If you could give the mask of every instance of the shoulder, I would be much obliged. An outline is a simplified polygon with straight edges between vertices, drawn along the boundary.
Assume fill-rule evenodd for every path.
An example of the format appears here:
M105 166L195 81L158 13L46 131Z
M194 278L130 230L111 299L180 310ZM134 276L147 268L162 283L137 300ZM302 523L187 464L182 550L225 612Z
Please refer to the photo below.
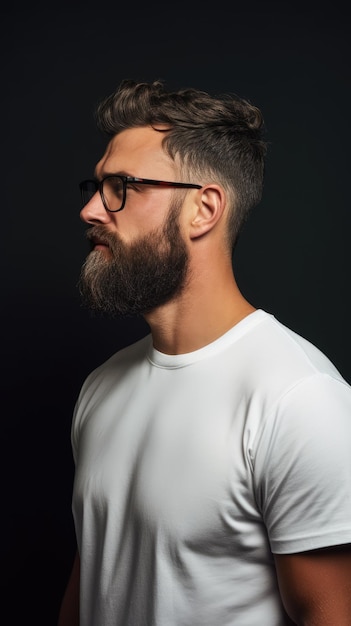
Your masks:
M328 400L333 403L338 401L347 403L351 401L351 387L328 357L315 345L280 322L272 315L262 312L259 323L255 324L245 336L241 346L236 355L240 359L241 369L241 386L245 391L246 396L255 400L255 406L261 407L259 421L261 425L266 418L280 408L287 409L300 401L306 405L323 408L324 401ZM300 409L304 408L301 404Z
M298 377L301 374L325 373L342 380L342 376L330 359L316 345L281 322L277 318L270 314L263 312L260 319L260 324L256 324L251 333L256 350L257 358L257 364L265 367L276 368L286 371L295 372Z
M252 368L253 373L250 383L252 409L248 412L247 425L250 430L250 456L257 482L260 486L261 494L270 493L273 484L283 492L289 483L292 490L301 488L307 477L327 478L328 473L340 477L344 471L350 472L351 412L351 387L328 358L317 347L282 324L271 316L267 316L257 329L256 336L251 335L257 349Z

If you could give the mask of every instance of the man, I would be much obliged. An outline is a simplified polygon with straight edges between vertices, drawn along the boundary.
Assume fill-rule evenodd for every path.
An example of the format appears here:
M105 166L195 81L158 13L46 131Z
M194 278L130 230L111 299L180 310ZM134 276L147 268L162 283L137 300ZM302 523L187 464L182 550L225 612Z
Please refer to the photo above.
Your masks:
M328 359L309 342L245 300L236 283L232 265L232 251L247 214L261 199L266 148L262 115L255 106L237 97L216 97L191 89L168 94L160 81L149 84L126 80L98 108L99 127L110 136L106 151L96 167L95 178L81 184L84 205L80 216L90 227L87 234L93 247L82 269L80 288L85 302L94 309L113 315L142 314L152 333L114 355L87 377L77 402L72 423L72 445L76 465L73 505L78 551L59 617L59 626L275 626L293 623L306 626L345 626L351 624L351 388Z

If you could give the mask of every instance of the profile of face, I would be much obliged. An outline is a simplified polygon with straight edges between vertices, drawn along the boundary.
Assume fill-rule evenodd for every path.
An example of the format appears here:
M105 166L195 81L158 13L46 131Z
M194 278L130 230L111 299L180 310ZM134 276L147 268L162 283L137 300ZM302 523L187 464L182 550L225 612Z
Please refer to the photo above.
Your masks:
M143 315L173 299L182 291L185 285L188 267L188 252L179 227L179 203L174 199L169 207L164 225L128 243L124 242L117 232L111 232L102 224L93 225L87 232L87 236L92 243L99 241L108 246L110 254L108 256L97 249L90 252L82 267L79 282L79 288L84 305L93 310L113 317L120 316ZM134 210L131 206L123 210Z
M189 265L188 250L181 231L180 218L185 196L184 189L175 189L154 185L140 185L136 183L126 186L120 212L108 208L121 201L121 185L110 185L100 193L93 187L81 212L81 217L90 227L86 232L93 248L82 266L78 285L84 303L89 309L112 316L144 315L176 297L184 289ZM174 163L166 153L162 144L165 128L156 129L149 127L124 129L111 139L103 156L96 166L96 176L99 181L114 175L140 176L149 179L174 180L176 176Z

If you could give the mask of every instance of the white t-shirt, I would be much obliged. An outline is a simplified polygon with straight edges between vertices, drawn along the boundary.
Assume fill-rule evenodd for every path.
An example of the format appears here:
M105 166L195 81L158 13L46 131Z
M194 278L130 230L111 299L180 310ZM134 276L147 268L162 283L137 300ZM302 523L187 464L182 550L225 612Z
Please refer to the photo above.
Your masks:
M72 442L76 468L73 498L73 510L81 562L81 626L281 626L286 623L278 590L272 554L296 553L320 547L351 542L351 388L321 351L260 309L251 314L217 340L193 353L169 356L154 349L150 335L117 353L90 374L83 385L75 410L72 427Z

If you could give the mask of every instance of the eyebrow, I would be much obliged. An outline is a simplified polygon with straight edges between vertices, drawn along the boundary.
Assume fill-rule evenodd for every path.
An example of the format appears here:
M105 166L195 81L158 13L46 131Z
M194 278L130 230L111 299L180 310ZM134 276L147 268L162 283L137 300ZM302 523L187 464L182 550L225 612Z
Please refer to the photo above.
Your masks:
M114 172L106 171L102 171L99 176L97 176L96 171L95 169L94 174L94 180L98 181L108 176L131 176L131 177L135 176L123 170L121 171L112 171Z

